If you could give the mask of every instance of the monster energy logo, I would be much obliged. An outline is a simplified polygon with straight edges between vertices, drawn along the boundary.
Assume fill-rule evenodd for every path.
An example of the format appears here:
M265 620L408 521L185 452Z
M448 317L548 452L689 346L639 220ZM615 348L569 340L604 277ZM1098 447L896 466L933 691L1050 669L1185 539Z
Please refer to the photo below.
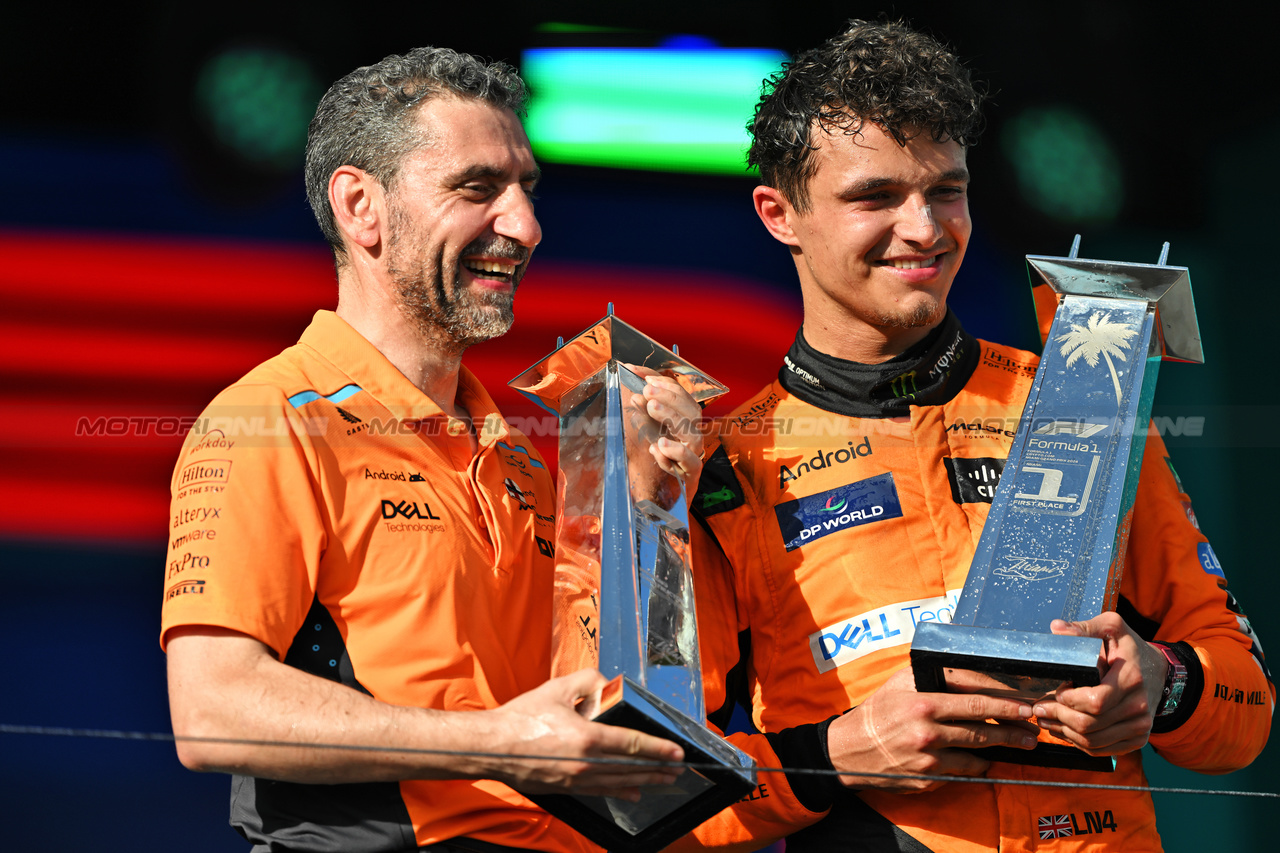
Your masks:
M919 389L916 382L916 371L912 370L893 378L890 383L890 389L895 398L901 398L912 397L919 393Z

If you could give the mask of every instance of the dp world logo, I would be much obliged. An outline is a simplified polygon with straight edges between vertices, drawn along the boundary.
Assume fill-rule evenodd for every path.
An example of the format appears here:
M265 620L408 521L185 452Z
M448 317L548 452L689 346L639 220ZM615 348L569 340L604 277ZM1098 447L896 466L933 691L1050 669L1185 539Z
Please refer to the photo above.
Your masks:
M901 505L891 472L879 475L776 506L775 511L786 550L791 551L831 534L856 526L902 516Z

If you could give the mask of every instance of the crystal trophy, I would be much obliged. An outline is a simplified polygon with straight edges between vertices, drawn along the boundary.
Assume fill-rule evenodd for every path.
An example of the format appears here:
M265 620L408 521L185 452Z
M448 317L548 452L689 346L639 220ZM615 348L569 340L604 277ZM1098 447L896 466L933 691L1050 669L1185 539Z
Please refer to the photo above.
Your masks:
M910 653L918 691L975 692L1037 701L1064 687L1100 684L1101 639L1050 634L1050 620L1083 621L1115 608L1160 360L1204 361L1187 268L1166 265L1167 242L1156 265L1080 259L1078 235L1068 257L1027 256L1044 351L952 622L924 622L917 627ZM995 746L978 752L991 760L1109 772L1115 765L1110 757L1093 757L1069 745L1043 742L1031 751Z
M751 790L757 784L754 761L706 727L691 573L687 508L683 482L659 468L648 449L658 437L656 425L643 412L644 375L651 371L674 377L700 404L720 396L728 389L617 317L611 303L606 316L508 383L559 417L559 468L552 671L553 677L594 666L611 681L579 711L599 722L640 730L681 744L689 768L668 788L644 788L639 802L584 795L536 795L532 800L591 840L616 853L660 850Z

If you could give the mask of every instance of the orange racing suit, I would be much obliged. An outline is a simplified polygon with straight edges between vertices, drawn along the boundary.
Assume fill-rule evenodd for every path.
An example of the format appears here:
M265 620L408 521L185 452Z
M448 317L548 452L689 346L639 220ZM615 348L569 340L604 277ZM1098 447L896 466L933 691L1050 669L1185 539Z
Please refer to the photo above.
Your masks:
M817 353L799 335L778 378L721 424L692 507L701 525L693 525L700 642L710 720L724 730L735 701L748 709L758 733L729 736L763 766L831 769L824 744L828 722L866 699L908 661L915 625L924 620L950 621L1037 367L1035 355L976 340L950 314L940 329L908 353L882 366L857 365ZM763 773L757 790L673 846L753 850L786 834L789 853L816 850L900 851L1160 850L1150 794L956 782L919 795L844 788L831 776ZM1259 646L1177 481L1162 441L1154 432L1147 439L1117 611L1142 638L1170 644L1190 675L1177 711L1156 719L1149 743L1176 765L1211 773L1244 767L1260 752L1268 735L1275 695ZM988 778L1071 781L1143 787L1140 751L1118 757L1115 773L1091 773L992 763ZM794 522L802 508L837 511L826 524L798 529Z

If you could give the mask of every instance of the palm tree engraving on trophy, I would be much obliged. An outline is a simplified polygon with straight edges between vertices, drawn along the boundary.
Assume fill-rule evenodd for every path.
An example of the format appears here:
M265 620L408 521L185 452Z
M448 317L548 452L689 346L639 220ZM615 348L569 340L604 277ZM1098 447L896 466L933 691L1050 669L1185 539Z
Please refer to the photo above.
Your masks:
M1070 367L1081 357L1091 367L1097 367L1099 356L1105 359L1113 382L1118 406L1121 401L1120 381L1112 359L1126 360L1123 350L1130 347L1128 340L1139 331L1127 325L1111 323L1109 313L1094 312L1085 326L1073 323L1071 332L1058 336L1055 340L1063 343L1060 352L1067 357L1066 366Z
M1049 633L1051 620L1082 621L1115 608L1160 360L1203 361L1187 269L1166 265L1168 243L1155 265L1079 259L1079 236L1067 258L1027 256L1044 349L961 595L951 623L921 622L912 641L911 657L917 688L922 691L982 692L1037 701L1063 687L1099 684L1102 640ZM1095 758L1063 742L1041 744L1033 751L989 747L982 755L1002 761L1093 770L1112 770L1111 758Z

